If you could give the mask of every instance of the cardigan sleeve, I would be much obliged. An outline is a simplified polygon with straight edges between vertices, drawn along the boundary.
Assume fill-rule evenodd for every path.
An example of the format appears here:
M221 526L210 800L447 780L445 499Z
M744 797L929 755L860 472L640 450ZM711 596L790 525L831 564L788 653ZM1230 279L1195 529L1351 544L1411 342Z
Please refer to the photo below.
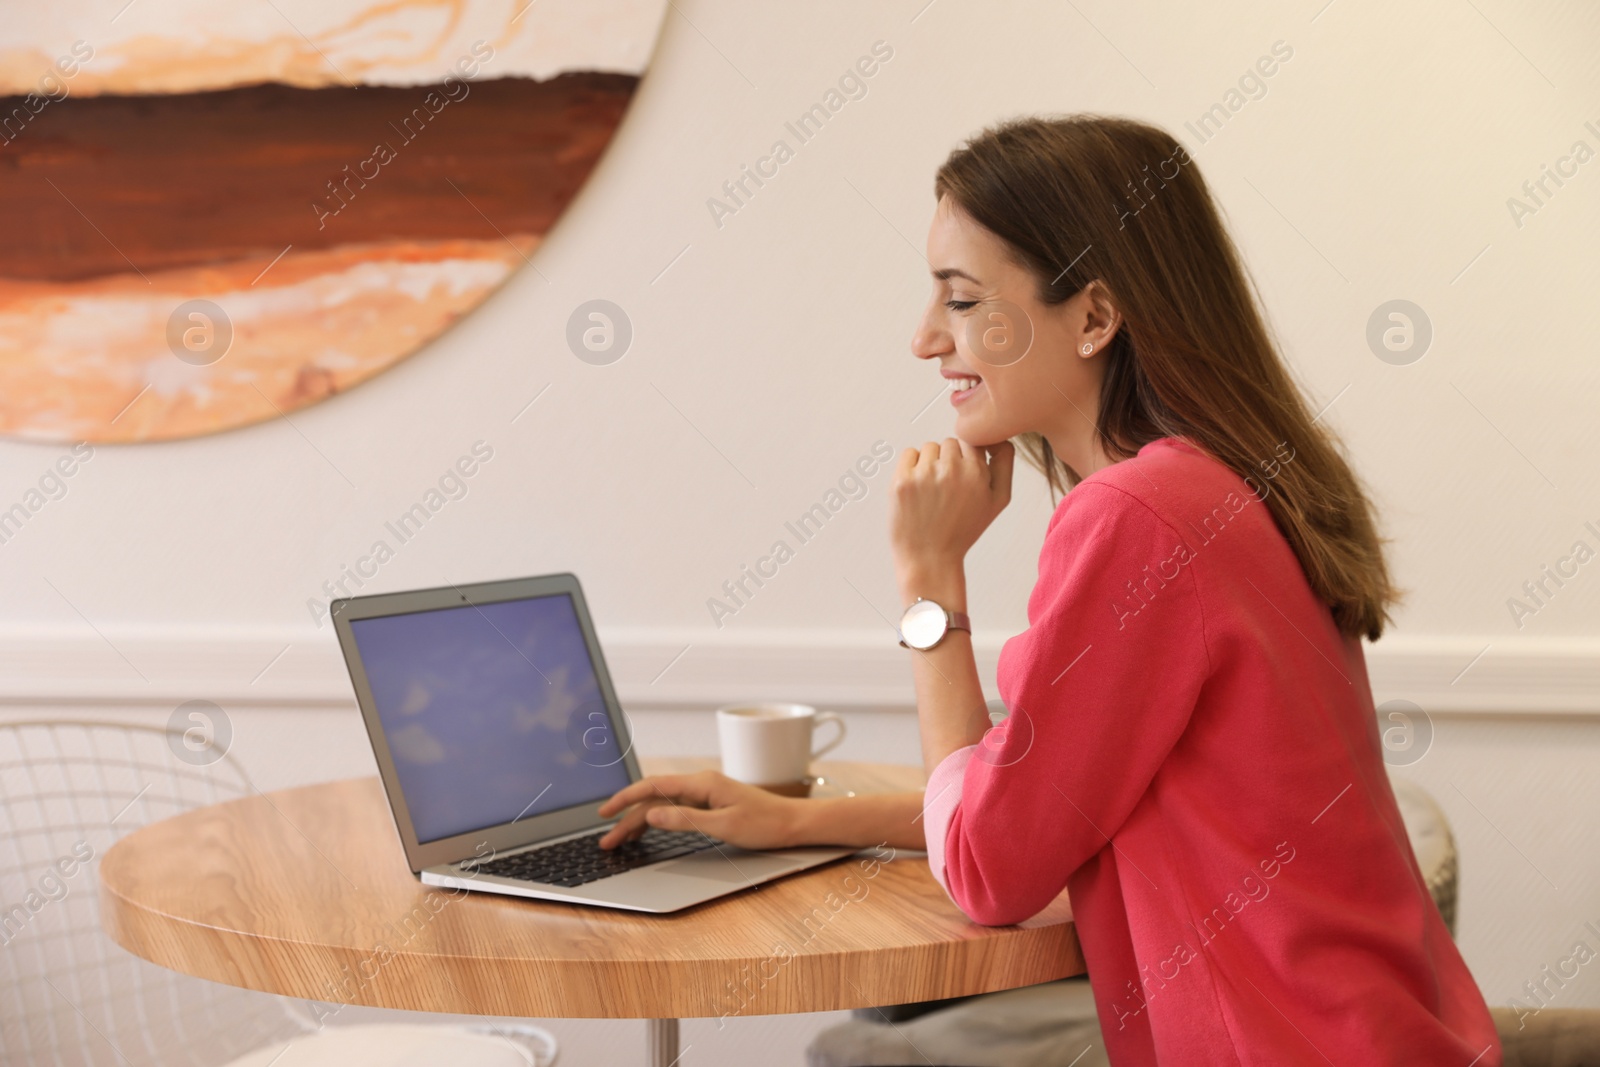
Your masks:
M978 746L966 746L951 753L938 765L930 776L925 791L923 811L927 858L932 876L948 892L948 886L944 874L944 842L951 818L960 799L964 769Z
M1184 538L1145 504L1118 488L1090 480L1070 491L1051 519L1028 607L1028 629L1005 644L998 673L1009 716L985 735L960 770L960 786L945 793L940 806L950 812L939 858L943 883L956 904L976 922L994 926L1019 922L1039 912L1058 895L1074 872L1108 845L1139 802L1186 727L1210 668L1201 602L1192 567L1204 550L1197 537Z

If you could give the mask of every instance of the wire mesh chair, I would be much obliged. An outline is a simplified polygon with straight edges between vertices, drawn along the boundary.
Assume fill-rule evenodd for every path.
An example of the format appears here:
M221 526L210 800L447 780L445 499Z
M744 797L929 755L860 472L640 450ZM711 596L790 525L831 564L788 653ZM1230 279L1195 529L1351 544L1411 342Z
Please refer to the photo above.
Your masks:
M149 963L116 946L99 925L98 861L115 842L140 827L195 808L257 793L239 763L217 746L195 746L179 731L108 722L33 721L0 724L0 1062L73 1067L169 1065L215 1067L257 1050L307 1038L319 1024L302 1002L193 978ZM528 1064L551 1065L556 1053L554 1039L536 1027L474 1027L480 1033L492 1030L525 1051Z
M191 809L249 795L256 791L236 761L217 750L197 754L183 747L182 736L159 729L112 723L26 722L0 725L0 954L0 1060L44 1065L175 1064L211 1067L266 1044L301 1034L307 1028L283 999L188 977L149 963L119 948L100 928L97 903L98 861L113 843L139 827Z

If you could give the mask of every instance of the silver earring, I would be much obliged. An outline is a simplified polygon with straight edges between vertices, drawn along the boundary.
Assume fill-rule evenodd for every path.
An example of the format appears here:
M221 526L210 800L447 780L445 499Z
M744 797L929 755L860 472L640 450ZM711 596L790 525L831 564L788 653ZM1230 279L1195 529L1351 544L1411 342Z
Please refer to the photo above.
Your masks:
M1093 352L1093 343L1085 343L1082 348L1082 352L1085 356Z

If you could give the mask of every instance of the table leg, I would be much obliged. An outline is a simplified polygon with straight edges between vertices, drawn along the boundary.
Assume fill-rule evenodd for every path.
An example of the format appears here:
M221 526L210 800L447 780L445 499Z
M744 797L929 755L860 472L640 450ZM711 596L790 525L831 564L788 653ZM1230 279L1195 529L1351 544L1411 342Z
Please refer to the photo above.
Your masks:
M647 1062L650 1067L675 1067L680 1056L679 1020L675 1018L669 1019L647 1019Z

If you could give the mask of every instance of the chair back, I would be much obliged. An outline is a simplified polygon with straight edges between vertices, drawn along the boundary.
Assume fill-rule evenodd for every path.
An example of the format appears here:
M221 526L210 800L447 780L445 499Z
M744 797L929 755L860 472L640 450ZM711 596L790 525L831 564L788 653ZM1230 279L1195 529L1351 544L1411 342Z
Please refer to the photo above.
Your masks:
M1429 792L1413 781L1391 774L1390 779L1403 821L1426 886L1433 897L1452 936L1456 933L1458 881L1458 857L1456 845L1449 823L1441 807Z
M147 963L116 945L101 929L98 906L98 861L118 839L145 825L198 807L256 793L248 778L232 757L181 732L110 722L41 721L0 723L0 1062L8 1064L139 1067L158 1064L214 1067L259 1046L304 1032L305 1025L285 999L193 978Z

